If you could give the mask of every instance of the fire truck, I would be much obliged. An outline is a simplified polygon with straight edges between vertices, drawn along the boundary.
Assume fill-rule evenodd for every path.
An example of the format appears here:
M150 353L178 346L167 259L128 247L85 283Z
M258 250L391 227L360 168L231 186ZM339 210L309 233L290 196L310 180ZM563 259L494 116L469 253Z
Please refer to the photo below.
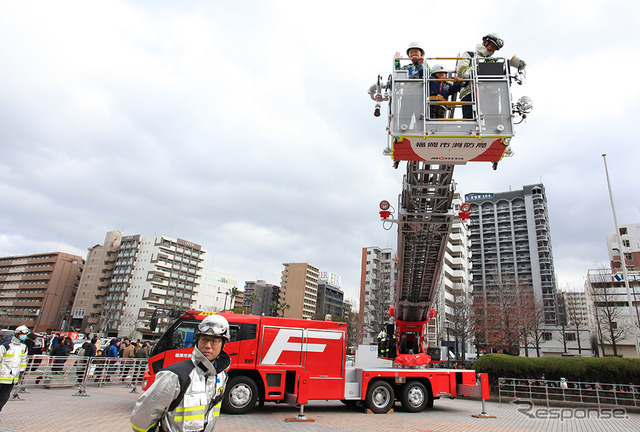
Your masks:
M511 98L511 82L523 83L525 62L515 56L510 59L455 56L428 58L424 61L453 62L468 61L472 73L465 83L472 97L460 101L429 97L429 87L432 82L457 81L452 71L444 79L427 76L416 79L394 63L392 73L386 82L381 77L369 88L369 95L376 103L373 115L380 116L382 102L388 101L387 146L383 153L391 157L395 168L406 161L406 173L396 211L388 201L381 201L380 216L384 224L395 223L398 227L398 280L395 304L389 308L389 321L384 326L378 346L371 346L384 362L376 364L359 361L365 353L357 352L355 365L348 365L346 359L346 327L345 323L222 313L230 323L232 338L225 348L232 360L223 406L226 412L239 414L250 411L257 402L286 402L302 406L313 400L342 400L346 405L361 404L376 413L388 412L398 399L406 411L416 412L432 406L435 399L463 396L489 397L488 376L469 370L430 368L431 360L427 326L434 314L432 304L452 223L455 218L465 219L469 217L470 204L464 203L456 214L452 208L454 185L452 176L454 167L473 161L490 162L495 170L501 158L511 155L510 142L514 134L514 125L524 120L532 107L530 99L523 97L513 104ZM159 369L191 356L197 323L212 312L188 311L172 324L153 349L146 377L148 386ZM471 116L455 117L456 108L470 107ZM445 117L432 116L435 106L445 107Z
M226 413L240 414L248 412L258 403L273 402L305 405L314 400L340 400L346 405L362 404L375 413L388 412L399 399L405 411L416 412L432 406L434 400L442 397L475 396L490 397L486 375L481 375L482 383L478 384L475 372L471 370L428 368L401 368L378 365L367 367L347 364L346 356L347 348L346 323L239 314L221 312L230 324L230 341L224 348L231 358L228 381L223 401L223 408ZM153 381L155 374L163 367L190 358L194 343L194 336L198 323L213 312L188 311L172 323L153 348L145 376L145 390Z

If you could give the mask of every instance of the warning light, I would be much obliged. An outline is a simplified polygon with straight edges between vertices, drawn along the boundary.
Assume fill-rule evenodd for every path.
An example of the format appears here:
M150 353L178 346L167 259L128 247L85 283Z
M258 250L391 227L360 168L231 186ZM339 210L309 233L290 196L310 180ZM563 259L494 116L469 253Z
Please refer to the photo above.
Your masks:
M470 204L465 202L460 205L460 211L458 217L461 220L468 220L470 216L471 206Z
M392 212L388 209L391 207L389 202L385 200L381 201L379 206L381 210L379 213L380 213L380 217L383 219L387 219L390 217L391 213Z

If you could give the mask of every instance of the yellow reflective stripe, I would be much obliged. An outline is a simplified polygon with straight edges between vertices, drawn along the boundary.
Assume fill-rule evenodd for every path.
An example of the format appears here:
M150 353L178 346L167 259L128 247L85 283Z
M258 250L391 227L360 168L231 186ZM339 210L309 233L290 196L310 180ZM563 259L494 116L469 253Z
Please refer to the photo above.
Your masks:
M174 417L174 421L184 421L195 420L204 419L204 413L199 414L186 416L176 416Z
M187 412L191 411L204 410L205 408L204 404L200 406L188 407L178 407L176 408L176 412Z
M140 428L131 423L131 425L134 431L139 432L146 432L151 430L157 426L157 422L154 423L146 429Z
M16 377L3 377L1 378L0 379L0 383L13 383L15 379L16 382L18 378Z

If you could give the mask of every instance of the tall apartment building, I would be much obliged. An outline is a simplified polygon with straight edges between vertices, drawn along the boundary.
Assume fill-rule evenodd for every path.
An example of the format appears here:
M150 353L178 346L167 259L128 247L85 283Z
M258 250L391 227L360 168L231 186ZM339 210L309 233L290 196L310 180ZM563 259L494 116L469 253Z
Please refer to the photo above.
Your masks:
M317 305L316 314L322 319L328 314L342 319L344 314L344 294L340 287L340 277L333 273L324 271L320 273L320 278L318 282Z
M470 250L469 230L467 221L455 220L452 225L452 229L447 242L438 289L433 305L436 312L437 332L441 344L448 347L452 353L462 352L462 346L456 346L455 340L461 341L462 337L464 322L469 316L464 314L470 313L469 306L471 296ZM462 203L462 193L455 192L452 204L454 212L457 213ZM467 335L465 354L472 351L471 337Z
M548 325L558 323L557 290L553 261L547 204L544 186L540 184L525 186L522 190L497 193L474 193L465 195L465 200L472 205L470 220L470 229L473 294L487 299L497 276L506 275L532 287L535 299L544 309L545 321Z
M210 269L203 269L197 294L194 306L195 310L214 311L223 311L227 309L234 309L236 300L232 295L232 291L238 284L236 276Z
M200 245L181 239L173 239L165 236L145 237L138 235L120 236L109 233L102 251L99 256L107 257L102 263L99 275L111 275L107 290L102 289L106 280L88 281L86 286L89 291L95 287L94 299L103 302L100 309L79 300L74 306L73 315L87 331L110 335L154 337L149 328L149 320L156 308L190 309L195 305L202 272L202 265L206 251ZM155 335L165 330L169 320L160 320ZM117 254L111 251L119 240ZM94 250L90 249L88 258L92 258ZM91 297L84 295L83 300ZM108 256L105 248L111 252Z
M319 269L307 263L283 263L284 268L282 272L281 281L281 300L291 307L284 311L284 317L291 318L296 318L311 319L316 312L317 292L318 287Z
M621 254L621 250L624 257L627 270L632 271L640 271L640 224L619 225L620 237L622 244L622 249L618 244L618 239L614 231L606 234L607 247L609 255L610 265L612 270L622 269Z
M562 291L562 297L565 304L564 307L566 310L566 319L569 325L575 324L587 326L589 321L589 310L587 304L587 297L585 291Z
M85 262L80 256L59 252L18 256L0 257L0 325L4 328L14 328L20 325L26 325L30 330L38 332L50 332L56 330L70 330L69 322L71 309L84 267Z
M274 316L275 311L271 310L270 306L272 302L279 302L280 298L281 287L279 285L269 284L262 280L255 281L245 281L244 290L244 300L242 306L250 310L253 315ZM250 301L253 295L260 301L254 302Z
M389 305L395 304L398 272L394 249L388 248L381 248L375 246L362 248L360 295L359 326L362 330L359 343L371 344L376 342L378 334L388 320L388 309Z
M103 245L97 244L89 248L84 269L72 309L72 326L86 333L100 332L100 321L105 301L115 266L116 259L123 233L119 231L111 231L107 233Z

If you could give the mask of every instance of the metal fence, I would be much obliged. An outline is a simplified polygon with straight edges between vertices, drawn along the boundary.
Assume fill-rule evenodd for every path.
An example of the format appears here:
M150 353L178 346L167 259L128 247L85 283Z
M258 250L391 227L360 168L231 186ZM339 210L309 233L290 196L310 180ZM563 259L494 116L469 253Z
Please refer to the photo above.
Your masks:
M102 357L81 357L73 354L67 357L55 357L44 355L27 356L27 366L18 383L13 389L11 399L20 399L20 393L28 393L28 387L61 388L77 387L78 391L75 396L88 396L87 386L101 386L118 384L131 387L131 392L136 392L141 387L144 373L147 366L147 359L137 358L130 359Z
M498 389L499 401L521 398L546 402L547 407L553 401L587 405L604 406L640 407L640 385L628 384L614 384L591 382L581 382L549 380L506 378L498 378Z

